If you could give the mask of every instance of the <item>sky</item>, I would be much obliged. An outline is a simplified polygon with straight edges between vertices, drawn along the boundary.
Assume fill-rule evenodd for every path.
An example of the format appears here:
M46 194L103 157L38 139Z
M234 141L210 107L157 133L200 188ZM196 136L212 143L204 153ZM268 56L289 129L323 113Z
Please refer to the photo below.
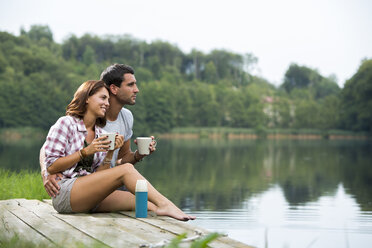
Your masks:
M62 0L0 0L0 29L18 36L21 27L28 31L31 25L48 25L52 31L55 42L61 43L72 34L79 37L87 33L98 35L121 35L128 34L135 38L149 42L156 40L166 41L177 46L185 53L189 53L193 48L208 54L212 49L223 49L240 54L251 53L259 59L253 74L263 77L275 85L280 85L283 81L284 75L290 64L295 63L315 69L323 76L335 76L340 87L356 72L362 60L366 58L372 58L372 1L368 0L231 0L227 1L213 0L131 0Z

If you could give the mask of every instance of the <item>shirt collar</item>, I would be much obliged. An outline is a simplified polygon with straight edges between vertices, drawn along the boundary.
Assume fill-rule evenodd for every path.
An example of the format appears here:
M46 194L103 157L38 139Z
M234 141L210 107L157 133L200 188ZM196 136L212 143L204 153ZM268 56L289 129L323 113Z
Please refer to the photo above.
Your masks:
M78 118L74 117L75 121L77 125L77 130L80 132L85 132L87 131L85 125L83 121L83 119Z
M87 132L86 127L83 121L83 119L78 118L74 117L75 121L77 125L77 130L80 132ZM102 129L100 128L96 125L95 126L95 136L97 137L102 133Z

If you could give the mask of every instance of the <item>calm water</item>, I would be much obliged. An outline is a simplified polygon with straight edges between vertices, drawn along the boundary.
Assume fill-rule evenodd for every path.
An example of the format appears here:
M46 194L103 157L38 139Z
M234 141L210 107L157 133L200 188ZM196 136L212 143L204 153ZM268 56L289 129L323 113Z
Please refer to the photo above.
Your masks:
M187 212L196 215L198 219L190 223L207 229L225 233L233 238L257 247L371 247L372 241L372 143L363 141L268 141L240 140L236 141L220 140L216 141L206 140L158 140L157 152L136 167L160 191ZM29 169L38 170L38 152L41 142L30 142L26 144L0 145L0 156L1 166L15 170Z

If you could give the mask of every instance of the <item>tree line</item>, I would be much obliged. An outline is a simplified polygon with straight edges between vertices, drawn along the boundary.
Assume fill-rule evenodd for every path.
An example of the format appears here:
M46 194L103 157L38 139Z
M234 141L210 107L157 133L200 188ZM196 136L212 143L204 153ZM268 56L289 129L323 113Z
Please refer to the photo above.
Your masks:
M89 34L78 37L72 35L60 44L53 41L53 34L48 26L33 25L28 31L22 29L19 36L0 31L0 128L30 126L47 129L63 114L77 87L86 80L98 79L102 70L112 63L123 63L133 66L140 90L135 107L131 107L135 120L135 133L142 134L153 132L167 132L176 127L206 127L204 126L251 128L313 128L325 130L336 129L371 132L372 128L372 60L363 60L356 74L346 82L344 88L340 89L334 77L324 77L317 70L296 64L291 64L285 74L283 83L277 88L265 79L251 73L258 60L253 54L239 54L217 48L206 54L195 49L188 53L182 52L177 46L164 41L157 40L149 43L127 35L101 37Z

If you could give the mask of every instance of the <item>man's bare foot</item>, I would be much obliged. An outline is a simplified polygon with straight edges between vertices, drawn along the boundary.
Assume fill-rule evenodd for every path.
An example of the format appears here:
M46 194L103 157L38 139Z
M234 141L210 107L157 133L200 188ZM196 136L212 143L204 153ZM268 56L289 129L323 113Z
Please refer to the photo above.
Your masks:
M176 206L172 203L170 202L166 204L158 207L155 212L156 212L157 215L162 216L168 216L176 219L182 221L194 220L196 218L195 216L191 216L186 214Z

